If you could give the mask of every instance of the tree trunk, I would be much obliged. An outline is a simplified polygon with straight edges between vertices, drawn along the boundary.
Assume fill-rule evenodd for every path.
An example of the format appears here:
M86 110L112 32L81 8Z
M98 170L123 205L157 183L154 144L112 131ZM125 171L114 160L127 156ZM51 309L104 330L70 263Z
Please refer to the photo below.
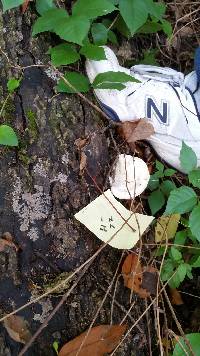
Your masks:
M16 149L1 147L0 172L0 234L7 238L12 234L13 242L20 247L17 253L12 246L7 246L0 253L0 306L2 316L21 306L45 291L45 285L52 286L52 280L63 272L70 272L74 270L90 257L101 246L97 239L85 228L74 219L74 214L100 194L91 179L85 174L80 174L80 155L75 140L91 137L84 149L87 159L87 169L100 187L106 187L109 164L115 157L110 157L109 139L101 130L103 126L102 120L92 108L84 103L75 95L55 95L54 88L56 83L53 72L47 67L31 66L35 64L48 64L49 58L46 53L50 45L54 45L49 35L44 34L32 39L31 28L33 17L29 9L23 16L18 9L0 15L0 46L3 51L0 55L0 101L2 106L7 96L6 82L9 78L22 76L20 88L8 99L1 121L12 126L17 133L20 140L20 146ZM52 344L56 339L61 345L87 329L90 324L115 272L121 253L108 246L101 252L69 298L68 303L64 304L25 355L54 355ZM34 333L59 301L61 294L53 294L26 308L17 314L24 317L29 323L31 333ZM0 355L18 355L22 345L12 340L2 324L0 331ZM137 329L120 348L119 355L141 354L138 348L143 336ZM110 307L112 298L108 297L94 325L110 323ZM129 306L129 294L120 280L117 290L116 299L126 310ZM125 314L115 304L114 311L114 323L119 323ZM22 73L17 69L17 65L29 67Z

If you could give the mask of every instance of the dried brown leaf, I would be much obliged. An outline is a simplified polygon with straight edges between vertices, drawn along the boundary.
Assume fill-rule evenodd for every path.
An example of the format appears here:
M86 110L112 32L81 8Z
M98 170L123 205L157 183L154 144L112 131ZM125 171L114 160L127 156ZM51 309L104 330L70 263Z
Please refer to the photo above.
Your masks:
M30 340L31 336L31 334L29 330L29 326L27 321L22 317L14 315L13 315L4 320L4 325L10 337L14 340L21 343L25 344Z
M176 289L170 288L171 301L173 305L183 305L184 303L181 296L180 292Z
M31 0L25 0L22 6L22 13L23 15L26 11L29 5L30 1Z
M74 141L76 142L74 142L78 149L80 150L86 146L88 142L88 139L86 138L83 139L79 138Z
M153 267L152 266L144 267L141 265L137 255L133 254L129 254L126 258L122 267L122 273L124 280L124 285L128 288L132 290L136 293L142 298L146 298L150 296L151 295L155 295L156 293L158 275L157 274L157 270Z
M2 238L0 238L0 252L3 251L4 251L5 247L8 246L13 248L17 251L18 251L18 247L12 242L12 235L8 232L4 233L2 236Z
M150 296L150 294L146 290L141 287L142 283L143 274L142 267L140 263L137 255L133 254L129 254L126 258L122 267L122 273L124 280L124 285L128 288L132 290L136 293L142 298L146 298Z
M141 140L149 138L155 132L152 124L146 119L139 119L141 120L133 121L129 121L125 122L122 124L123 134L124 137L129 144L131 143L131 144L139 140Z
M80 163L80 173L84 173L83 172L86 166L87 162L87 158L86 154L82 151L81 150Z
M63 346L59 352L58 356L75 356L77 353L83 341L85 340L80 352L79 351L79 356L89 356L87 355L96 356L103 356L107 353L110 353L116 347L119 342L121 337L126 329L126 325L100 325L92 328L88 335L86 339L85 338L87 332L87 331L83 333L74 339Z

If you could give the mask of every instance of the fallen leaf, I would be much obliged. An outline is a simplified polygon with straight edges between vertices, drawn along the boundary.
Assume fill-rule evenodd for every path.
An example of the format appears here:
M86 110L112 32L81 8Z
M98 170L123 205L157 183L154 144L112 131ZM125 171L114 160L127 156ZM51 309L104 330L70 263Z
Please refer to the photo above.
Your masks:
M128 288L132 290L136 293L142 298L146 298L150 296L150 295L151 294L141 287L143 275L142 274L142 267L140 263L137 255L133 254L129 254L126 258L122 267L122 275L124 279L124 285Z
M10 337L14 340L21 343L25 344L30 340L31 336L31 334L29 330L29 326L27 321L22 317L14 315L13 315L4 320L4 325Z
M86 146L88 142L88 139L86 138L83 139L79 138L74 141L76 142L74 142L78 149L80 150Z
M17 246L12 242L13 238L11 234L9 232L5 232L0 239L0 252L4 251L5 247L8 246L12 247L13 248L17 251L19 250Z
M26 11L29 5L30 1L31 0L25 0L22 6L22 13L23 15Z
M165 241L171 239L175 236L178 226L180 219L180 214L171 214L173 215L165 216L161 216L161 217L157 219L157 223L155 229L155 242L157 243L163 241Z
M129 143L133 143L139 140L147 139L148 138L153 134L155 133L153 126L147 119L139 119L141 120L133 121L128 121L123 123L122 125L123 135L127 142Z
M80 352L79 351L79 356L84 356L88 355L95 356L103 356L107 353L110 353L117 346L119 342L121 337L126 329L126 325L100 325L92 328L84 342ZM75 356L77 353L88 331L86 331L74 339L63 346L59 352L58 356Z
M87 162L87 158L86 154L82 151L81 150L80 163L80 168L79 166L80 170L81 175L82 174L86 166Z
M138 256L132 253L127 256L122 267L122 275L124 279L124 285L128 288L132 290L136 293L142 298L146 298L150 296L151 295L156 295L157 285L158 276L156 268L149 266L145 267L141 265L139 259L138 261Z
M184 303L181 296L180 292L176 289L172 288L170 288L171 301L173 305L183 305Z

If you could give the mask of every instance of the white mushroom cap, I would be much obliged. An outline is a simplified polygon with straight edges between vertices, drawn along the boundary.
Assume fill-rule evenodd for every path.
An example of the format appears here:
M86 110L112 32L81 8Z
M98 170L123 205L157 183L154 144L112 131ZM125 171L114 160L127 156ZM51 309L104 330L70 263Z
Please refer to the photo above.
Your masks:
M137 196L141 194L147 187L150 176L146 163L141 159L137 157L134 157L130 155L120 154L117 161L114 171L113 177L109 177L110 184L111 186L111 190L114 196L120 199L133 199Z

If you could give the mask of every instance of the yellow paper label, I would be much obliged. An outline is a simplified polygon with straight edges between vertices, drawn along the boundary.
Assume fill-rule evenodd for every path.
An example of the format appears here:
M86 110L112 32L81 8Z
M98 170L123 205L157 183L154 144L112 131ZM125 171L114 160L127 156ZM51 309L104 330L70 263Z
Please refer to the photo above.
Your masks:
M153 220L155 218L152 216L144 215L142 214L134 213L125 208L121 203L117 201L109 189L97 198L84 208L76 214L75 213L75 218L83 224L101 240L101 241L106 242L113 247L120 249L129 249L133 247L138 241L140 237L144 232Z

